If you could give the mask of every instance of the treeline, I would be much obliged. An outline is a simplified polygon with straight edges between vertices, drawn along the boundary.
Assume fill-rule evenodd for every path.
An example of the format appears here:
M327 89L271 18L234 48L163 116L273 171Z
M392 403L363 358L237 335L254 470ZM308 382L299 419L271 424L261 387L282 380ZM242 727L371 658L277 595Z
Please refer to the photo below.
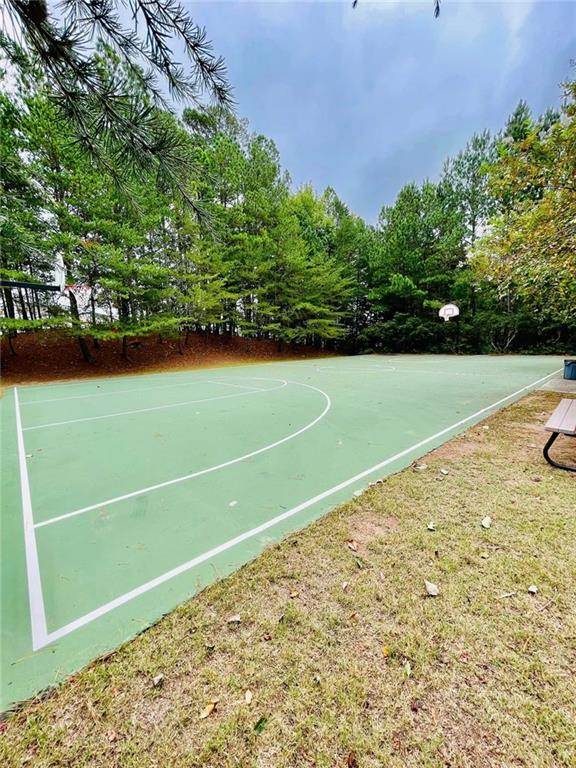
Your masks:
M393 206L383 208L375 227L353 214L331 188L319 195L307 186L294 192L272 140L250 132L247 123L223 108L185 109L178 119L170 111L158 112L164 154L169 153L171 135L176 156L171 159L181 170L178 188L153 165L120 182L114 172L95 165L55 103L38 72L21 67L17 86L5 87L0 95L1 162L0 233L2 280L53 283L55 266L65 271L65 284L87 286L91 291L69 291L65 300L59 294L24 288L2 288L3 332L8 333L59 326L78 336L86 360L95 353L86 339L118 338L126 352L127 338L152 334L180 338L191 330L297 342L347 351L460 351L565 350L576 342L576 183L575 86L569 84L562 114L550 111L536 120L522 101L499 135L476 134L458 156L447 160L440 181L405 185ZM458 323L439 322L438 308L449 300L462 308ZM101 72L117 73L120 63L104 47L100 51ZM139 88L126 73L126 89Z

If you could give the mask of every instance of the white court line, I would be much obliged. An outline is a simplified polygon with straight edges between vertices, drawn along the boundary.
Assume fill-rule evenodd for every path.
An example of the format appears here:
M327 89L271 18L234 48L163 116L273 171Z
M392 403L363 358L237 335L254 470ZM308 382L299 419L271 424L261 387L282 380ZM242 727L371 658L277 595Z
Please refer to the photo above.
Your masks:
M107 419L147 412L174 408L187 405L245 396L258 393L274 391L287 385L287 381L280 379L274 379L283 382L280 386L262 389L253 388L253 391L244 392L235 394L190 400L157 406L107 414L98 416L92 416L41 424L24 428L24 431L31 431L46 428L91 421ZM224 383L222 382L213 382L216 383Z
M109 396L122 395L126 393L143 392L153 392L163 389L179 387L186 387L196 383L216 383L239 387L241 385L234 385L227 382L210 379L203 379L195 377L182 382L163 385L116 390L66 397L52 398L37 400L31 400L20 403L25 406L55 402L67 402L71 400L86 399L90 399L98 397ZM259 388L246 386L247 389L257 389ZM248 376L244 378L256 378Z
M33 650L37 650L45 645L47 641L47 629L38 555L33 517L27 465L20 410L18 391L15 386L14 392L17 440L23 520L27 578L32 642Z
M316 366L316 371L325 370L337 370L342 373L359 373L368 372L372 373L382 371L390 372L394 372L398 370L395 366L376 366L364 368L347 368L343 369L336 366Z
M259 534L366 477L394 462L408 455L443 436L529 390L555 375L562 369L558 370L530 384L423 440L319 494L252 529L196 557L120 596L49 634L46 639L46 645L71 633L125 604L210 559Z
M322 390L314 386L297 382L286 382L288 383L314 390L322 394L326 401L325 407L321 414L305 426L283 438L256 450L217 465L167 481L131 492L127 494L113 498L37 523L34 527L39 528L97 509L104 507L166 487L208 474L243 461L275 448L302 434L311 428L321 420L331 407L330 397Z
M334 366L324 366L315 368L317 371L324 370L337 370L341 373L362 374L367 373L394 372L400 374L413 374L438 375L448 379L455 377L469 376L480 379L486 376L494 376L501 377L502 373L497 371L491 372L482 372L466 371L450 372L448 375L444 370L434 369L421 369L389 367L379 366L381 367L351 368L344 369Z
M236 384L231 383L226 381L212 380L208 380L212 383L221 384L232 387L236 388L253 390L262 391L262 392L267 391L268 388L260 388L251 386ZM250 376L246 378L251 378Z

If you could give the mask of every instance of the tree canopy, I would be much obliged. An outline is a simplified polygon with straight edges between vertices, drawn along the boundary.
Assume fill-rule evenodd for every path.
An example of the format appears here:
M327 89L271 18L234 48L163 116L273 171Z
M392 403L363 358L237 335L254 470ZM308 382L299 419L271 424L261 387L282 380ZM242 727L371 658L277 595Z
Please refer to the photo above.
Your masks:
M0 91L0 128L2 132L0 215L1 278L14 281L52 282L55 268L64 271L66 285L83 285L89 290L68 293L66 298L24 287L2 289L3 329L7 333L51 327L77 334L86 360L98 354L90 340L117 338L125 355L129 337L156 334L181 338L191 331L240 335L349 351L457 351L564 350L574 344L576 332L576 202L575 83L568 84L562 114L550 110L536 119L522 101L498 135L480 131L445 165L439 180L405 184L392 205L384 206L374 226L354 214L331 187L319 194L310 186L294 189L272 139L252 132L249 125L223 105L188 104L180 115L160 106L151 106L178 162L181 193L157 163L141 164L127 194L79 139L74 116L64 116L49 77L26 58L16 70L17 84ZM128 101L148 99L141 80L113 46L100 44L91 55L101 77L122 77ZM451 300L461 306L459 321L445 324L438 319L438 308Z

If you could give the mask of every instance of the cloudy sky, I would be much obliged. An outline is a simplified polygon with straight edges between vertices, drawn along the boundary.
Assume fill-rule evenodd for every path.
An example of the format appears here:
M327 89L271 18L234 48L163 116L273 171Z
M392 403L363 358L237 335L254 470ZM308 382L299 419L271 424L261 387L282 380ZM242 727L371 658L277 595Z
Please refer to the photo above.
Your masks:
M438 177L445 157L460 150L474 131L499 129L520 98L526 98L535 114L560 103L560 83L576 71L576 2L475 0L471 2L443 1L440 19L433 19L431 2L360 1L354 11L350 2L226 0L185 4L197 22L205 25L216 51L225 56L240 115L249 119L252 130L274 138L295 187L310 181L319 192L330 184L351 209L373 222L383 204L391 204L401 186L410 181Z

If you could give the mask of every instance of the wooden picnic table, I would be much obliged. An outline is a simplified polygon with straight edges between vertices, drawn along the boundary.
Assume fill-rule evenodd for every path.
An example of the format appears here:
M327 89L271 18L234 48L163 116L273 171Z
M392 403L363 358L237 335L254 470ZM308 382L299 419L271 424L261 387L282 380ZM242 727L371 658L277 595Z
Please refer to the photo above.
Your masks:
M576 472L576 465L564 464L556 461L550 457L549 450L558 437L562 434L571 437L576 437L576 399L562 399L547 422L545 429L552 433L543 450L544 457L548 463L555 467L569 471Z

